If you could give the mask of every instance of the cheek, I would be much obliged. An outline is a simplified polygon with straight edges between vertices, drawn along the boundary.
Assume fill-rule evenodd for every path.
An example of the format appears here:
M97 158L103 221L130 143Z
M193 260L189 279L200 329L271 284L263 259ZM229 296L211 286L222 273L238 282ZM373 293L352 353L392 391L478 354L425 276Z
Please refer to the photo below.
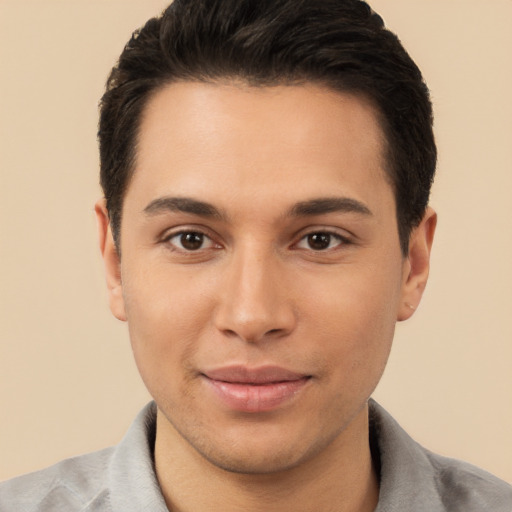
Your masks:
M146 265L139 265L133 264L123 269L123 293L129 324L139 333L143 333L147 336L162 338L176 334L182 329L192 330L201 326L201 318L208 306L208 295L207 282L195 273L186 270L174 269L164 264L150 263Z
M352 375L352 383L356 384L358 374L361 379L378 379L382 373L390 351L393 337L400 294L400 273L398 269L367 266L361 269L353 268L342 269L328 280L319 288L313 283L308 284L309 293L308 324L317 327L319 338L324 344L322 348L331 364L336 374L342 371Z
M159 272L154 267L152 272L138 272L125 271L126 278L123 282L123 292L131 343L136 363L143 379L152 394L155 387L172 380L171 375L179 375L176 370L186 368L190 361L194 359L194 354L197 349L197 340L201 338L210 321L210 301L205 289L194 284L194 280L185 274Z

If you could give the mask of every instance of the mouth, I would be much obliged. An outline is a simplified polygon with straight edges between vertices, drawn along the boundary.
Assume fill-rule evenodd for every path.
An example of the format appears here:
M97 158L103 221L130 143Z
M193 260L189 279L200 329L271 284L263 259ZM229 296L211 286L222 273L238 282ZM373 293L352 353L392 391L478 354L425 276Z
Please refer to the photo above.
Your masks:
M201 375L208 387L222 404L232 410L242 412L254 413L271 411L291 400L307 386L312 376L295 372L275 366L268 366L257 368L249 368L242 366L232 366L205 371Z

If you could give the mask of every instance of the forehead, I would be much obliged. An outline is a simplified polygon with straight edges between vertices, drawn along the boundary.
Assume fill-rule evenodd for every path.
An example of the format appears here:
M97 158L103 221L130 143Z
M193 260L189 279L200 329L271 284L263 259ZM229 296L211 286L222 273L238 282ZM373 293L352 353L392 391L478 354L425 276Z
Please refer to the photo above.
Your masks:
M144 110L139 131L135 171L126 196L143 196L148 200L163 194L194 196L199 194L212 203L242 193L252 196L253 202L259 195L277 195L281 198L301 193L319 197L328 195L335 182L344 188L340 193L355 197L366 189L388 188L383 159L384 138L373 105L363 97L336 92L324 87L311 84L296 86L253 87L243 84L179 82L167 86L155 93Z

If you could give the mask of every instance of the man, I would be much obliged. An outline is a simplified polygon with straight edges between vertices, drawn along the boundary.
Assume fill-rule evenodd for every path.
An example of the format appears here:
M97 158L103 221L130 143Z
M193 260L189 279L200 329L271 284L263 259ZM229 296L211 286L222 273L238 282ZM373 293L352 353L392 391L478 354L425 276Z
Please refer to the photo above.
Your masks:
M134 355L143 380L156 402L142 411L120 446L63 462L47 470L8 482L0 489L0 510L202 510L449 511L511 510L512 490L508 485L469 465L434 455L413 442L370 397L384 370L396 322L410 318L420 301L427 279L436 215L427 205L436 159L430 100L420 73L398 41L364 2L353 0L175 1L160 18L151 19L128 43L110 77L101 106L100 130L101 178L105 199L95 205L113 315L128 323Z

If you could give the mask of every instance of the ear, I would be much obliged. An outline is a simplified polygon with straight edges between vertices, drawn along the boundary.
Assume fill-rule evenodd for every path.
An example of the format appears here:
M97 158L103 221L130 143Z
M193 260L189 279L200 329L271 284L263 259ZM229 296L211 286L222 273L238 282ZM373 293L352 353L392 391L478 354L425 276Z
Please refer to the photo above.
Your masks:
M401 301L397 316L397 321L402 321L411 317L421 300L428 279L430 264L430 254L437 222L437 215L433 209L428 207L422 220L418 226L412 232L409 241L409 248L407 257L404 261L402 292Z
M110 225L109 217L106 205L105 199L101 199L95 205L95 210L99 239L99 244L104 263L110 308L114 316L120 320L126 321L126 317L121 277L120 259L114 241Z

